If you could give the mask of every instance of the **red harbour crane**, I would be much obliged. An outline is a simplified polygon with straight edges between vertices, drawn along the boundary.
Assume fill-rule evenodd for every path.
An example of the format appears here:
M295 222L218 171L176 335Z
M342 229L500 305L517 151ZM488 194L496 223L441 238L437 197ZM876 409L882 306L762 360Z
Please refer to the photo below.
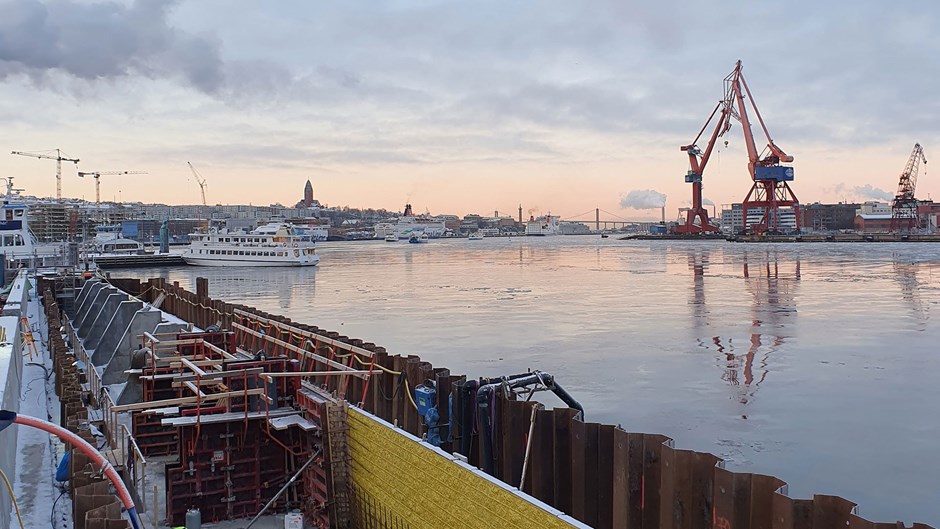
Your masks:
M691 143L680 148L689 155L690 168L685 177L685 181L693 186L692 206L687 213L686 223L677 229L677 233L696 234L718 231L717 227L709 222L707 210L702 207L702 175L718 139L730 130L733 118L741 123L748 155L748 172L753 182L751 189L742 203L746 229L760 233L780 230L781 222L780 208L792 208L796 229L799 230L798 200L787 182L793 181L793 167L779 165L792 162L794 158L787 154L774 143L761 116L742 73L742 62L738 60L734 69L724 80L724 97L718 103L703 127ZM748 115L748 106L753 109L768 144L762 153L757 150ZM717 121L704 152L696 144L717 115ZM756 210L761 214L758 221L753 214L749 220L750 210ZM749 98L749 104L744 101Z
M927 161L920 143L915 143L908 161L899 179L898 190L892 205L891 232L909 232L918 227L917 202L915 191L919 169L922 162L925 166Z

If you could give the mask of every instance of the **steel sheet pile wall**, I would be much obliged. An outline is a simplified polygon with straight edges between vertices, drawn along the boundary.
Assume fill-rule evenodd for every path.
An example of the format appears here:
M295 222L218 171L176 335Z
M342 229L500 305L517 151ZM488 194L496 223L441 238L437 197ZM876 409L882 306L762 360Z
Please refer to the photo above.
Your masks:
M62 315L51 290L45 290L42 295L49 336L48 349L52 358L55 381L55 391L61 403L61 425L93 445L97 442L89 429L88 411L83 402L82 384L85 380L77 365L74 353L70 351L61 333ZM128 521L121 517L122 506L110 489L110 485L89 458L76 449L70 452L70 480L73 503L73 517L76 529L113 529L130 527ZM112 461L119 473L125 473L121 463ZM125 481L132 481L125 476Z
M493 467L493 476L512 486L520 486L527 443L530 451L523 491L591 526L602 528L682 529L705 528L827 529L838 526L853 529L899 529L900 523L873 523L854 514L855 504L838 497L818 495L806 500L787 498L785 483L775 477L727 471L714 454L675 449L671 439L662 435L627 432L611 425L583 422L572 409L543 410L538 403L496 399L494 412L493 465L482 465L478 435L455 428L444 436L442 458L400 442L399 434L353 410L350 414L352 480L359 488L352 505L365 527L426 526L423 520L439 511L453 510L453 490L466 492L464 481L474 474L456 472L445 454L457 451L463 436L471 435L467 456L471 465ZM414 387L428 380L436 381L440 424L460 423L448 417L450 389L466 380L412 356L390 355L381 347L240 305L232 305L208 298L208 284L200 278L196 294L157 279L145 283L124 280L119 286L150 301L161 301L161 308L202 327L219 323L223 329L241 329L241 347L292 357L301 362L301 371L328 370L339 364L371 372L373 376L313 377L316 383L418 438L427 433L412 401ZM434 487L418 483L425 477L435 480ZM396 470L386 472L380 461ZM914 524L913 528L928 529L928 525Z

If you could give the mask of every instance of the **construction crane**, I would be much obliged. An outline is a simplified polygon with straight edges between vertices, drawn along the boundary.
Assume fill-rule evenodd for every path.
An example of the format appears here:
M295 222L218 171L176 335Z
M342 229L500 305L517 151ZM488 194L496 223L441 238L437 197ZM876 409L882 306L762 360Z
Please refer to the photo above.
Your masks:
M685 225L679 226L676 232L690 234L710 232L719 229L709 223L707 211L702 206L702 175L718 139L731 129L733 119L741 123L748 155L748 172L753 182L751 189L742 203L745 228L755 232L778 231L780 227L780 208L792 208L795 219L795 228L799 230L798 200L787 182L793 181L793 167L779 165L792 162L794 158L787 154L775 144L768 131L742 73L742 62L738 60L734 69L724 80L724 95L699 133L690 144L680 148L689 155L690 168L685 177L685 181L693 186L692 207L688 210ZM748 106L752 107L768 143L763 152L757 150L747 111ZM717 114L718 120L704 152L696 144ZM748 212L754 209L762 210L759 222L748 222ZM746 105L745 98L750 99L750 104Z
M898 190L892 205L891 232L909 232L918 226L917 203L915 192L918 174L921 162L926 165L927 161L920 143L915 143L908 161L899 179Z
M61 188L61 163L64 161L71 162L77 165L80 159L75 159L64 156L60 149L54 149L55 155L50 154L52 151L36 153L23 152L17 151L12 151L11 154L16 155L27 156L42 159L51 159L56 160L57 164L56 169L56 199L60 202L62 197Z
M194 167L190 162L187 162L201 190L202 205L207 208L206 194L205 193L206 183L205 179L200 176Z
M139 171L101 171L99 172L78 172L78 177L92 176L95 180L95 193L96 201L95 199L96 207L100 204L100 176L105 175L118 175L141 174L148 174L147 172Z

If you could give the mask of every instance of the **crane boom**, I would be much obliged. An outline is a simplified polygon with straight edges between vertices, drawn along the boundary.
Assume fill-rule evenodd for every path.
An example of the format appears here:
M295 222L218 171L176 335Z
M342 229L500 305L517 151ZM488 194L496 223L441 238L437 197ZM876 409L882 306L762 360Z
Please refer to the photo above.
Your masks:
M141 171L101 171L97 172L78 172L79 177L91 176L95 179L96 207L100 204L100 176L105 175L116 175L139 174L148 174L147 172Z
M910 156L899 178L898 190L892 204L892 214L891 231L909 231L915 228L917 224L917 201L915 194L918 174L921 162L926 165L927 161L922 146L916 142Z
M66 157L62 153L60 149L55 149L55 155L44 153L32 153L28 152L12 151L11 154L37 158L40 159L47 159L56 160L57 164L56 169L56 197L58 201L61 201L62 196L61 191L61 162L64 161L71 162L77 165L80 160Z
M205 192L206 183L205 179L200 176L194 167L190 162L187 162L201 190L201 195L203 206L206 208L207 204Z

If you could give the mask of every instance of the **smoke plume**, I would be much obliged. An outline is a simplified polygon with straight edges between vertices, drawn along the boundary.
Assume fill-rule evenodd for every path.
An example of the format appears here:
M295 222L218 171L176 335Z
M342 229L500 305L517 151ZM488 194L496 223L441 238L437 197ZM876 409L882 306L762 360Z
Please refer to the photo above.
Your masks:
M893 194L880 188L876 188L869 184L865 184L867 185L854 187L852 191L857 196L868 199L881 200L891 200L895 197Z
M667 198L665 194L652 190L649 189L645 190L633 190L625 195L621 195L620 202L620 207L624 209L628 208L639 209L654 209L664 207Z
M181 78L197 89L210 94L218 91L224 82L223 62L216 42L168 26L168 13L175 2L168 0L136 0L127 5L117 2L82 2L67 0L0 0L0 80L16 75L25 75L37 83L44 83L52 72L62 72L79 79L88 81L114 79L136 74L151 78Z

